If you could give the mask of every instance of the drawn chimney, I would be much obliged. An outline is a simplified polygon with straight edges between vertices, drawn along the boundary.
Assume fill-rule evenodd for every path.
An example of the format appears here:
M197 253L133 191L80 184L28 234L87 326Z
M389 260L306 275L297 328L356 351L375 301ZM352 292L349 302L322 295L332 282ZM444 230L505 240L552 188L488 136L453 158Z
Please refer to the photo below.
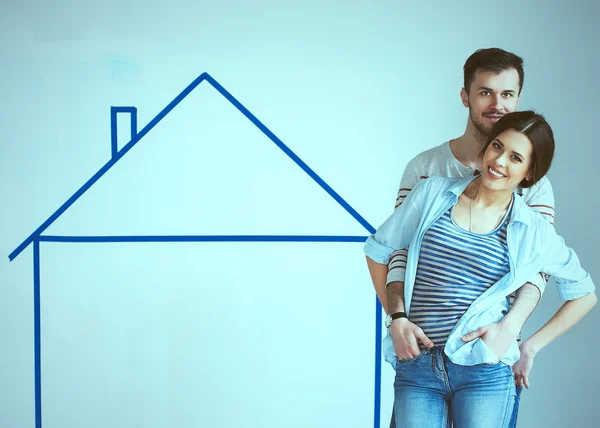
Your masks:
M119 107L111 106L111 155L113 159L117 156L119 152L128 142L132 141L137 134L137 109L134 107ZM123 121L124 123L127 117L127 113L129 117L130 133L129 139L122 137L127 134L125 132L119 132L119 128L124 131ZM122 124L121 128L118 127L118 118L120 112L121 114L121 118L125 120L121 120Z

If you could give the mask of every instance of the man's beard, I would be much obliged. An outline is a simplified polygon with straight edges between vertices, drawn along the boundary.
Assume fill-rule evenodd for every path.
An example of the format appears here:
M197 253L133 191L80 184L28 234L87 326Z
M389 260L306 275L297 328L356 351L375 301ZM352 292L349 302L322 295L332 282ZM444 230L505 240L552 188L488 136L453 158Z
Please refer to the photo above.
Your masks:
M472 114L472 111L469 107L469 115L474 126L481 134L487 138L490 135L492 127L486 128L482 122Z

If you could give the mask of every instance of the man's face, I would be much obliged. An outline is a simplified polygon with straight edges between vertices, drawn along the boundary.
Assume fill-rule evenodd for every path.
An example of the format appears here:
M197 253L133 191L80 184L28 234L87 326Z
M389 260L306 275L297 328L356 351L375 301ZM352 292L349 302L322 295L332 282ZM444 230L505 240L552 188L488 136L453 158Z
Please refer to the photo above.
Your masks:
M469 108L469 119L477 130L483 135L488 136L494 123L498 121L503 115L515 111L517 107L519 98L519 77L516 69L510 69L499 73L482 70L477 70L475 74L475 78L471 84L470 91L468 95L463 87L461 93L461 97L464 105Z

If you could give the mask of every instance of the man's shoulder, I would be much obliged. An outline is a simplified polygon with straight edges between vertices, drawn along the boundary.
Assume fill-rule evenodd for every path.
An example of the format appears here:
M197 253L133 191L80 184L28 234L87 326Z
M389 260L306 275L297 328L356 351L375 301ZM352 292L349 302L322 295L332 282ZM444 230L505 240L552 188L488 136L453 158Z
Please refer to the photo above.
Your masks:
M553 189L550 180L545 176L532 186L528 188L520 188L519 192L527 203L540 197L545 198L549 197L553 199Z
M555 209L554 207L555 203L553 190L550 181L547 177L544 177L530 188L521 189L520 188L524 203L528 205L535 213L542 217L551 224L554 224L555 214Z
M449 142L444 142L444 143L424 151L412 158L407 165L407 170L415 171L422 176L438 175L447 169L447 165L452 162L453 156L449 146Z
M433 161L438 161L445 162L452 159L452 155L451 151L449 147L449 143L447 140L446 142L424 151L415 156L411 161L412 162L423 164L432 162Z

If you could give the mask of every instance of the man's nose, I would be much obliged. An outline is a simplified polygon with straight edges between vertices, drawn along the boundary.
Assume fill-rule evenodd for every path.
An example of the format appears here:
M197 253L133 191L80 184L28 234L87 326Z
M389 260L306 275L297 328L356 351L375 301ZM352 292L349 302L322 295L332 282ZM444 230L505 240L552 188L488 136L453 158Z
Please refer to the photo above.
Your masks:
M500 110L502 107L502 102L501 104L502 99L501 98L501 94L497 94L492 96L490 102L490 107L494 108L496 110Z

